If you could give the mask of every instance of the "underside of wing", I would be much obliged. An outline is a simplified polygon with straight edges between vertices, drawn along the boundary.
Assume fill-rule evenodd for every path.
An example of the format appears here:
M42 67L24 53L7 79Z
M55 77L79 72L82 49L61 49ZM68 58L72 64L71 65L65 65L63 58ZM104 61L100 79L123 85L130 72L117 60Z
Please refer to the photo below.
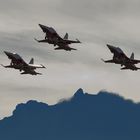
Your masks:
M25 69L27 70L23 70L25 71L20 74L28 74L35 75L39 75L37 74L41 75L41 73L39 73L32 69Z

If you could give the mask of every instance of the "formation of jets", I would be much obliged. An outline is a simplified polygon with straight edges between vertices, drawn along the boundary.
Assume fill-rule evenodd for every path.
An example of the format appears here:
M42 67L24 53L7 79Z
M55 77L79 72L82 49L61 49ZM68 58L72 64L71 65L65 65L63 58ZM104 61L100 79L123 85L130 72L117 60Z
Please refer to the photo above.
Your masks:
M65 51L78 50L69 46L69 45L73 43L81 43L78 39L74 40L69 40L68 34L67 32L63 38L56 32L54 28L50 27L40 24L39 25L40 27L45 34L45 38L41 40L39 40L35 38L36 41L40 43L46 43L54 45L55 48L53 49L58 50L67 50ZM6 65L6 66L2 64L3 67L7 68L11 68L19 70L21 73L19 74L24 74L39 75L37 74L41 75L42 74L35 71L38 68L44 68L46 67L41 64L39 65L35 65L34 63L34 59L32 58L29 63L26 63L19 54L15 53L11 53L11 52L4 51L4 52L8 57L11 60L10 65ZM131 54L130 58L123 52L121 48L117 47L107 44L107 46L111 52L112 54L113 52L113 58L110 60L106 60L102 59L103 62L108 63L113 63L121 65L121 70L124 70L129 69L135 71L139 69L140 69L139 67L136 67L136 64L140 63L140 60L138 60L134 59L134 53Z

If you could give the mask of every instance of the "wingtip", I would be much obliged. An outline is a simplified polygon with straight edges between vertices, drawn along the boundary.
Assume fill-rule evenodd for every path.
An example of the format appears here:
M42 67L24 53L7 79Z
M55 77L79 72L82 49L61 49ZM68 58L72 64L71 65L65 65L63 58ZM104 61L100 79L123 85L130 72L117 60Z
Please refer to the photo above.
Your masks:
M106 61L102 58L101 57L101 61L105 62Z
M6 67L2 64L0 64L2 67Z
M76 39L78 43L83 43L78 39Z
M35 38L33 39L38 42L40 42Z
M42 68L46 68L45 69L47 68L45 66L41 64Z
M108 47L112 46L110 44L106 44L107 48Z
M40 26L42 26L42 24L37 24Z

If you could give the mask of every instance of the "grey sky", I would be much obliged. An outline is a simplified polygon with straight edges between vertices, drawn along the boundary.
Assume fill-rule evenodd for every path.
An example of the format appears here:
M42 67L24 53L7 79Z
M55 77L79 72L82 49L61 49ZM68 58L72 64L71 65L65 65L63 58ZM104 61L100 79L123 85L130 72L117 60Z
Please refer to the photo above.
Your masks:
M38 1L30 0L6 0L4 1L0 0L1 3L0 8L0 17L1 21L0 26L0 63L8 65L9 61L3 52L5 50L19 53L28 63L30 58L34 57L36 63L41 64L40 63L44 64L47 68L46 70L36 70L44 74L41 76L20 75L18 71L8 69L0 68L1 73L0 84L1 91L0 94L0 118L10 115L17 103L24 102L30 99L34 99L52 104L56 103L59 99L69 97L81 86L86 92L95 93L103 89L106 90L119 93L127 98L131 98L136 101L140 101L139 87L140 79L140 71L135 72L129 71L119 71L120 67L116 65L104 64L99 58L110 59L112 56L105 45L108 43L119 46L130 56L131 52L135 52L135 57L140 60L140 32L139 28L140 24L140 8L139 10L140 1L136 0L130 1L132 0L42 0ZM38 26L38 22L55 28L58 33L62 36L67 32L68 32L71 39L79 38L83 43L81 44L74 44L70 46L77 48L78 51L67 52L63 51L54 51L52 45L44 44L39 44L32 38L43 38L44 35Z

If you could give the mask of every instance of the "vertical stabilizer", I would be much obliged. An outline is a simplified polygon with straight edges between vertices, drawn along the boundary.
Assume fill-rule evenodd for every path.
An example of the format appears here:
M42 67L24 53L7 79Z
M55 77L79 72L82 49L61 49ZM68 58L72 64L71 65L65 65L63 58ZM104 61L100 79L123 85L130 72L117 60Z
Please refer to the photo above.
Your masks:
M68 33L66 33L64 37L65 40L68 40Z
M29 63L30 64L34 64L34 59L32 57Z
M130 59L134 60L134 53L132 53L130 57Z

